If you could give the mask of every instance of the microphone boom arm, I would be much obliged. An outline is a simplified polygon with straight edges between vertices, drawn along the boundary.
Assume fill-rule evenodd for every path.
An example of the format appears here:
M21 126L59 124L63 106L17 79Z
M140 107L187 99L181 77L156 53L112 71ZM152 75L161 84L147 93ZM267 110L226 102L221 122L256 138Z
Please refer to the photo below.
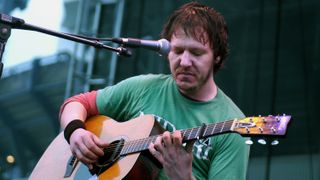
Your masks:
M51 30L37 26L26 23L23 19L21 19L4 14L0 13L0 77L1 79L3 65L2 60L2 55L4 51L5 47L5 45L10 35L11 31L11 29L17 29L35 31L62 38L65 39L84 44L92 46L99 49L105 49L117 52L118 55L129 57L131 56L131 51L126 48L121 46L117 48L105 45L99 41L97 40L93 40L89 38L81 37L76 35L68 34Z
M115 48L110 46L107 46L100 42L96 40L91 40L81 37L74 35L63 33L51 30L37 26L26 23L25 23L21 25L14 28L17 29L28 30L35 31L51 35L69 40L76 42L77 42L92 46L99 49L105 49L121 53L121 51L119 48Z

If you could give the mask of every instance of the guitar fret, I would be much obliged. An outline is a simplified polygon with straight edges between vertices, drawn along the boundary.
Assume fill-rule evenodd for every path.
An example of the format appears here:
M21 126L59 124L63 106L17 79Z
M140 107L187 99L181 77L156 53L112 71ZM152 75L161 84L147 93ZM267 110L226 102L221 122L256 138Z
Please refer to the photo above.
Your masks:
M196 130L195 134L193 138L199 138L201 136L199 135L200 131L199 133L200 128L194 128L194 130Z
M192 129L191 133L192 135L191 139L193 139L197 137L198 131L197 129L193 128ZM196 131L195 132L195 130L196 130Z
M127 144L126 153L130 152L130 150L131 142L128 142Z
M134 151L138 151L140 148L140 140L136 140L135 143Z
M188 135L187 140L192 139L190 137L192 134L192 129L188 129Z
M220 132L222 132L225 125L225 122L222 123L222 129L221 127Z
M142 139L134 140L126 142L124 144L123 148L121 150L121 155L129 154L142 151L143 150L147 150L151 142L155 142L155 141L158 136L153 136L146 138Z
M137 151L139 146L137 146L138 142L137 144L138 140L132 140L134 141L130 141L130 145L128 150L130 151L127 153L136 152Z
M148 149L148 148L151 143L155 143L154 142L157 137L158 136L152 136L148 138L146 138L147 140L144 144L144 149Z
M148 141L144 141L143 146L142 148L145 149L147 149L151 142L151 138L147 138L146 140Z
M144 150L144 146L146 145L145 140L146 142L146 138L138 140L136 142L137 147L136 145L136 151L139 151Z
M231 130L233 125L233 120L229 120L231 121L228 121L228 126L229 124L228 130Z
M192 129L187 129L186 131L187 137L186 135L186 140L190 140L192 136Z
M149 139L144 139L141 141L140 150L144 150L144 149L148 148L149 145L148 140Z
M131 152L132 152L133 148L133 141L130 141L129 144L128 149L128 153Z
M231 130L232 124L233 126L233 121L231 120L227 121L225 121L226 126L225 124L224 129L224 131L228 131Z
M146 139L144 138L145 139L141 139L139 142L140 146L139 144L139 150L144 150L147 143L146 144Z
M139 140L135 140L134 142L134 146L133 150L135 153L138 149L139 151Z
M130 145L128 150L131 152L133 151L134 147L134 141L132 141L131 140Z
M125 154L127 151L127 143L125 142L123 147L121 151L121 154Z
M186 140L186 136L187 130L183 130L181 131L182 135L182 139L183 141Z
M197 139L199 136L199 132L200 128L193 128L193 133L194 131L193 136L194 134L193 139Z
M127 154L128 150L128 146L129 142L125 142L123 147L121 151L121 156L123 154Z
M125 147L124 153L128 153L130 145L130 142L126 142L124 147Z
M204 136L202 137L206 136L206 133L208 129L208 125L206 125L202 136Z
M214 134L214 133L217 123L215 123L213 128L212 129L211 133L209 134Z

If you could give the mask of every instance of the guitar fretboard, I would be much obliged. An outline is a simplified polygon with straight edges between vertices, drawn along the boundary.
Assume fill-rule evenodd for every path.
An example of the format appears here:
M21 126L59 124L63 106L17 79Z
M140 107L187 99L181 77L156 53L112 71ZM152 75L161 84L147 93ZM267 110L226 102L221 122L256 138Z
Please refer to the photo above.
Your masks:
M183 142L186 142L198 139L206 138L212 136L225 133L230 132L233 124L234 124L234 120L228 120L230 121L226 121L217 123L208 124L208 125L205 124L199 127L182 130L181 131L182 136L183 138ZM125 142L123 147L120 153L120 155L125 155L142 151L147 150L149 145L154 142L159 135L155 135L146 138Z

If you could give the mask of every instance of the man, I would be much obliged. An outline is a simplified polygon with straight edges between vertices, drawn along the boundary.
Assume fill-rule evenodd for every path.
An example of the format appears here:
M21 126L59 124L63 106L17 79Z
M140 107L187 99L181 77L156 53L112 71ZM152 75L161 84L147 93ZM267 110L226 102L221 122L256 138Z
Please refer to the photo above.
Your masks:
M143 114L154 114L155 118L167 131L157 138L149 147L149 152L162 164L163 169L159 175L159 179L167 177L171 179L245 179L249 153L249 148L245 143L243 138L237 134L226 134L198 140L183 146L180 129L196 127L204 123L213 123L243 117L243 113L239 109L216 85L214 76L221 67L228 53L227 40L227 29L223 16L213 9L195 2L191 2L180 7L169 19L162 32L162 36L171 42L171 50L167 56L172 75L141 75L127 79L113 86L100 90L74 96L65 101L61 109L61 125L66 128L67 134L66 138L70 145L71 150L79 160L91 167L103 153L102 148L108 145L90 132L83 129L81 123L90 116L98 114L106 115L117 120L129 120Z

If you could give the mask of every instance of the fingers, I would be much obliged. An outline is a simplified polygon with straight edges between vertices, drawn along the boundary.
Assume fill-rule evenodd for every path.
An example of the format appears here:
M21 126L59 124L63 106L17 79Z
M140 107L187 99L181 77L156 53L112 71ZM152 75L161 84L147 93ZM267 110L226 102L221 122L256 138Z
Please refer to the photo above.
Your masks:
M149 147L148 148L150 153L151 153L162 165L164 161L162 156L160 152L155 149L155 147L154 143L150 143Z
M77 158L78 159L82 162L87 165L92 164L94 161L93 160L86 157L80 149L81 148L76 148L78 149L74 149L73 153Z
M163 156L165 155L172 154L172 151L176 151L177 149L181 148L182 144L182 140L181 133L180 131L175 131L173 134L167 131L160 135L156 138L155 142L150 144L149 149L150 153L160 161L163 160Z
M70 146L71 150L76 157L82 162L85 164L89 165L97 161L99 157L104 155L103 148L107 146L109 144L104 142L103 142L96 136L92 133L88 131L81 129L82 130L77 130L71 135L70 142Z
M172 143L171 134L167 131L163 133L163 135L158 137L157 139L160 140L159 145L162 145L163 143L163 146L168 147L172 145Z
M172 135L172 139L173 143L175 146L176 147L181 147L182 143L182 136L180 131L175 131ZM184 149L187 151L185 152L191 153L193 149L193 146L196 141L197 140L193 140L191 142L190 140L187 144L186 142L186 145Z
M104 153L102 149L94 142L93 137L96 137L93 135L91 135L90 138L84 138L84 136L82 140L83 144L80 147L80 149L85 156L93 160L99 159L98 158L99 156L103 156Z
M175 147L181 147L182 143L182 139L181 132L179 131L173 131L175 132L171 135L173 144Z
M94 138L92 138L95 144L101 148L104 148L108 146L110 144L106 142L100 140L97 136L93 135L92 137Z
M154 143L155 149L161 152L162 152L164 148L181 147L182 143L181 131L176 131L173 133L171 133L167 131L160 136L158 136Z
M179 147L182 145L182 141L181 132L179 131L175 131L172 133L171 133L167 131L163 133L162 137L162 141L164 145L164 146L168 147L172 146Z

